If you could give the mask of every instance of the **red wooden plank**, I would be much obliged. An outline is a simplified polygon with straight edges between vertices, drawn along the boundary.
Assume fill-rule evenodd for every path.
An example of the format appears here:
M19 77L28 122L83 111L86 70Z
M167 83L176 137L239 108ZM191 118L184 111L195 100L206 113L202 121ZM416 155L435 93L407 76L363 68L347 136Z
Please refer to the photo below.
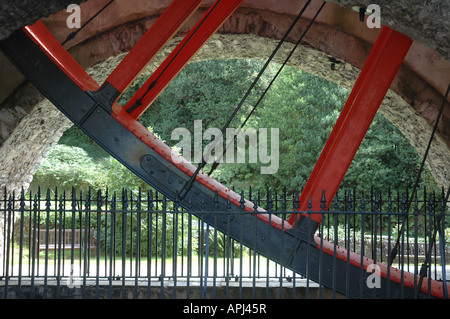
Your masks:
M217 0L172 52L152 75L130 100L124 108L131 114L133 118L137 119L159 95L170 82L181 70L205 43L240 5L244 0L233 0L223 1Z
M98 83L93 80L82 67L63 47L48 29L42 21L38 21L33 25L22 28L27 34L36 44L40 46L43 52L52 59L54 63L78 85L84 91L90 90L91 91L96 91L99 87Z
M176 33L184 23L199 6L203 0L174 0L132 49L116 68L109 76L106 81L112 85L118 92L124 92L139 73L160 50Z
M312 199L312 211L320 211L320 202L323 190L325 191L325 198L328 206L335 195L373 119L404 59L412 43L411 39L387 27L383 28L363 68L327 142L299 199L299 211L307 211L309 200ZM311 219L319 223L321 219L321 214L313 214ZM293 216L289 219L289 223L294 224L296 218Z

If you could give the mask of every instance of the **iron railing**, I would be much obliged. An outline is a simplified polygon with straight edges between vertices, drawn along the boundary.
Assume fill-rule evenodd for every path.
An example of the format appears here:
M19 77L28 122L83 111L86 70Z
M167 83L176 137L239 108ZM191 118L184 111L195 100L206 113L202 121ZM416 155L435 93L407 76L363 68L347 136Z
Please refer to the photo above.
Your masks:
M56 189L43 192L14 194L5 192L0 205L0 263L0 286L1 298L60 298L64 297L101 298L269 298L330 298L343 296L330 287L325 287L289 270L242 245L237 238L232 238L212 227L209 222L218 212L205 211L193 213L154 191L90 192L60 192ZM305 212L309 214L322 214L322 222L316 231L316 236L358 254L415 274L426 280L446 280L445 264L449 264L450 249L448 243L449 231L448 204L444 195L424 192L420 199L417 195L408 203L408 193L391 193L343 191L337 194L326 212ZM296 209L298 193L250 191L243 194L270 215L287 219ZM392 252L397 243L398 251L394 260ZM237 214L225 211L220 214Z

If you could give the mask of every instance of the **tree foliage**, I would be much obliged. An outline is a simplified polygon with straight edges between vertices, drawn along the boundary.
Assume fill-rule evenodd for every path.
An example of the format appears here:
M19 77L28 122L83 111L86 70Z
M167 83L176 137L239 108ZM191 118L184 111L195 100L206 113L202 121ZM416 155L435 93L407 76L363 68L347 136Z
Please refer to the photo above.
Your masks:
M268 187L275 189L300 190L307 180L350 92L332 83L294 68L286 67L249 120L245 128L279 128L279 170L271 176L260 174L261 163L251 164L221 164L212 176L230 187L241 189L250 186L261 189ZM184 127L192 132L194 120L202 120L204 130L211 127L222 128L262 67L262 62L253 60L222 60L192 63L186 66L140 119L141 123L158 135L171 147L178 141L171 141L171 133L175 128ZM53 148L34 177L33 185L48 185L75 186L79 188L93 187L128 188L147 187L144 183L91 141L78 128L74 127L65 132L58 145ZM416 177L420 161L418 154L396 128L380 114L377 114L343 181L342 186L362 189L369 185L374 185L379 189L403 189L411 187ZM230 126L238 129L279 67L273 64L266 72L248 97ZM145 79L141 79L122 96L119 103L124 104L130 98ZM427 171L422 181L435 186Z
M174 128L181 127L193 130L194 120L202 120L204 129L211 127L222 128L245 93L261 67L261 62L250 60L221 60L217 61L207 61L192 63L185 67L160 96L141 117L140 121L144 126L152 128L170 147L176 143L171 140L171 133ZM231 123L231 127L235 127L240 124L241 116L249 109L249 102L254 101L262 90L262 84L260 82L251 93L237 118ZM143 83L145 79L141 79L121 98L120 103L124 104Z

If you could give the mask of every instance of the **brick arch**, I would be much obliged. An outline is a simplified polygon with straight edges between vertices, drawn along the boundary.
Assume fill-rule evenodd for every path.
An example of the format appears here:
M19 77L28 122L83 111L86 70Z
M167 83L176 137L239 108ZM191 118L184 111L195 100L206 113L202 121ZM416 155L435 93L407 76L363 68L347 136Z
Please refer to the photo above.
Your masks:
M10 127L0 126L2 138L0 152L0 164L4 169L0 174L0 186L7 185L16 189L29 183L35 170L51 145L55 143L70 123L34 89L25 83L17 91L18 83L11 91L16 90L6 98L0 111L4 118L11 118ZM424 151L447 84L450 69L449 62L427 46L415 41L384 102L380 111L398 127L421 155ZM380 30L369 29L360 21L357 13L341 6L329 4L321 17L308 34L302 47L291 61L292 65L325 78L347 88L351 88ZM195 60L225 58L257 58L266 59L300 7L300 3L294 6L292 1L263 1L256 0L246 2L224 25L195 58ZM158 5L132 6L135 1L119 1L116 7L82 32L69 46L71 54L97 78L100 82L156 19L170 1L161 1ZM447 104L428 162L429 167L439 184L446 187L450 178L450 108ZM64 26L67 15L64 11L44 19L47 25L59 39L63 40L69 31ZM313 9L306 13L298 28L289 40L293 42L313 15ZM83 14L88 17L99 8L90 1L82 4ZM164 58L164 51L148 67L148 73ZM203 11L201 9L188 25L193 23ZM320 1L313 1L313 7L319 5ZM186 27L180 30L180 34L186 33ZM5 71L0 77L5 78ZM174 45L175 39L169 46Z

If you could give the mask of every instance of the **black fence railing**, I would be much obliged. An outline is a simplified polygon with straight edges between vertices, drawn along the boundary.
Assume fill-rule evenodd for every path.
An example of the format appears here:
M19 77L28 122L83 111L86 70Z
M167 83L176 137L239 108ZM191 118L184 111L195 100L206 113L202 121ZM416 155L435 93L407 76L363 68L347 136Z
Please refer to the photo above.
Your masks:
M233 212L188 211L155 191L92 192L84 193L48 191L42 193L4 194L0 207L0 298L60 298L64 297L101 298L306 298L329 298L345 296L345 292L337 292L333 285L326 287L292 271L243 245L239 240L215 229L209 221L216 214L237 214ZM445 295L447 277L445 265L450 265L450 219L444 194L427 194L408 202L408 194L344 191L335 196L327 211L305 213L322 215L322 221L315 233L316 238L373 260L416 275L419 280L442 281ZM246 195L258 206L266 210L265 214L287 220L295 210L298 194L247 191ZM255 241L260 240L260 234L255 234ZM397 247L395 258L392 252Z

